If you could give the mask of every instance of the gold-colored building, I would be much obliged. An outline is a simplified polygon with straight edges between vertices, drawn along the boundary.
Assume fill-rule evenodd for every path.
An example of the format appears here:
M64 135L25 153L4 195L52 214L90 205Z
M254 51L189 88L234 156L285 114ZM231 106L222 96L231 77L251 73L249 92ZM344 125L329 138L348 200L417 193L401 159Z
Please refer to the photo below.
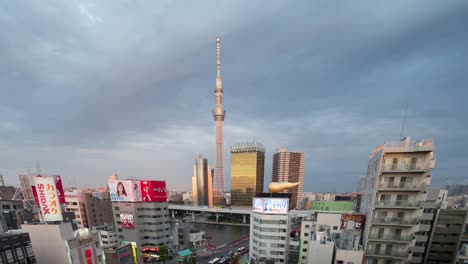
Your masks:
M231 206L251 206L253 197L257 194L263 192L264 186L264 175L265 153L265 148L261 143L255 142L243 142L234 144L231 148Z

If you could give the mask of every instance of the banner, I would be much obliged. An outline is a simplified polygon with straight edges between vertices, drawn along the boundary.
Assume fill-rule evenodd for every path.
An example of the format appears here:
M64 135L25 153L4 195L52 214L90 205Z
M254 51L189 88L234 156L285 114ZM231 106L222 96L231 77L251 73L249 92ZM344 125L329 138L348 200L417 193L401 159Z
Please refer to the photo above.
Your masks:
M252 208L254 212L264 213L271 214L287 214L289 209L289 199L279 198L253 198L253 208Z
M61 176L57 175L51 176L50 175L46 176L45 176L38 175L33 177L53 177L55 181L55 184L59 201L60 204L65 204L65 197ZM31 186L32 191L34 198L35 204L38 205L39 205L39 203L37 191L36 186Z
M135 228L133 216L132 214L120 214L120 219L122 228Z
M141 181L141 188L142 198L144 202L165 202L167 201L167 197L166 182L164 181Z
M136 202L141 201L141 192L140 181L136 180L111 180L108 182L110 195L111 197L111 201L121 201Z
M361 214L344 214L342 215L341 224L341 229L343 229L345 228L348 221L351 221L355 223L354 226L357 229L361 229L364 227L365 219L365 215Z
M135 180L111 180L108 182L111 199L113 201L141 202L166 202L167 198L166 181L153 181L147 180L143 181Z
M44 222L51 221L63 221L62 213L60 207L59 197L55 182L55 176L41 176L37 175L39 176L34 176L34 180L39 204L42 214Z

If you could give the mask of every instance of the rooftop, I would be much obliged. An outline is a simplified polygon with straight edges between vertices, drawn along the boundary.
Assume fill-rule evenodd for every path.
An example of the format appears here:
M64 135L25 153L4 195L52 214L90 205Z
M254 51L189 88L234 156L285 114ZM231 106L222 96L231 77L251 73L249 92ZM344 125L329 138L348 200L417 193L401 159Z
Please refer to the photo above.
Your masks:
M251 152L261 152L265 153L265 148L261 143L253 141L249 142L239 142L232 145L231 150L232 153Z
M398 152L421 151L433 151L434 149L434 140L432 139L425 139L411 140L410 137L406 137L399 141L394 141L386 142L383 144L377 147L374 151L374 153L379 151L381 150L385 150L385 152Z

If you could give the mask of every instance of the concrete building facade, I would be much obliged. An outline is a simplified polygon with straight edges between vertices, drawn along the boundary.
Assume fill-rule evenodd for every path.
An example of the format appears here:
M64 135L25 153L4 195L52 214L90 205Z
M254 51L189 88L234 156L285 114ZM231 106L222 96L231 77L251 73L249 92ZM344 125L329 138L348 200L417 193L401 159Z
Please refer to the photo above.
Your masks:
M243 142L234 144L231 148L231 206L252 206L252 198L257 194L263 192L264 184L265 147L261 143L255 142Z
M7 233L0 233L0 264L17 264L24 263L33 264L37 263L31 244L30 238L28 234L24 232L9 232Z
M105 259L98 232L84 228L73 232L71 223L49 224L38 223L36 224L23 224L22 229L29 234L33 250L35 254L37 263L42 264L54 263L85 264L92 263L101 264L105 263Z
M289 182L294 183L299 182L299 185L293 188L282 191L292 193L292 196L290 205L290 209L298 208L302 208L303 192L304 172L305 154L301 152L288 152L286 148L279 148L273 156L272 175L272 182Z
M84 227L92 229L95 226L100 226L108 224L113 224L112 208L112 204L110 199L110 195L108 191L97 191L90 189L79 190L77 189L69 189L65 191L65 212L75 212L75 220L78 227Z
M424 247L417 247L415 243L427 241L427 236L415 236L418 231L430 229L430 223L418 223L419 219L423 214L421 202L426 200L426 187L430 182L431 178L430 173L435 164L434 153L434 142L430 140L411 141L408 137L400 141L386 143L376 148L369 158L368 171L365 180L365 187L361 210L366 216L366 223L364 231L363 240L366 249L365 253L366 263L376 264L421 263L424 259Z
M114 223L120 242L132 242L136 244L137 250L137 258L141 260L141 251L150 251L161 246L166 245L170 246L172 242L169 219L169 213L166 202L155 202L151 203L139 202L112 202L115 222ZM134 220L134 227L125 227L120 220L120 214L132 215Z

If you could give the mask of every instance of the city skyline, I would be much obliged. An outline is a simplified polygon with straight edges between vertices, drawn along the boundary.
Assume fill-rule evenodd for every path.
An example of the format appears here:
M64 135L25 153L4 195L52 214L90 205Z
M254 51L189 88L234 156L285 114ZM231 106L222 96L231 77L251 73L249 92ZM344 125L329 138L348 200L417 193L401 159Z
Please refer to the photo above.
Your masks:
M124 4L51 2L48 9L40 3L28 3L27 8L17 1L0 6L1 14L16 14L16 23L6 15L1 15L0 67L4 70L0 79L0 156L4 162L0 165L6 184L17 184L19 174L24 174L40 160L43 172L62 175L65 183L80 187L106 185L108 175L116 173L124 177L167 179L169 189L190 190L184 183L190 181L194 156L203 153L214 162L212 104L214 58L213 39L220 34L223 40L223 75L229 120L225 127L225 145L229 146L238 141L260 141L266 146L265 187L271 179L273 150L281 146L304 152L307 157L304 180L304 191L353 191L359 178L366 174L365 168L369 155L375 147L387 141L398 140L405 106L410 104L404 134L417 138L434 138L437 146L437 166L433 171L433 186L466 182L467 165L462 150L468 146L468 124L464 122L467 111L463 106L468 78L463 72L466 68L468 37L460 27L468 22L465 12L468 3L437 3L427 6L399 1L379 5L369 2L365 9L348 3L338 5L319 3L294 6L270 3L258 13L254 12L261 3L215 4L219 10L212 18L202 11L211 5L200 3L190 11L178 10L176 4L161 5L156 3L128 5ZM171 18L162 14L169 10L176 11ZM231 171L226 158L225 172ZM237 18L243 13L246 23ZM119 21L123 14L128 16L125 21ZM176 22L181 30L172 30ZM226 174L227 190L230 176ZM67 21L61 25L53 21Z

